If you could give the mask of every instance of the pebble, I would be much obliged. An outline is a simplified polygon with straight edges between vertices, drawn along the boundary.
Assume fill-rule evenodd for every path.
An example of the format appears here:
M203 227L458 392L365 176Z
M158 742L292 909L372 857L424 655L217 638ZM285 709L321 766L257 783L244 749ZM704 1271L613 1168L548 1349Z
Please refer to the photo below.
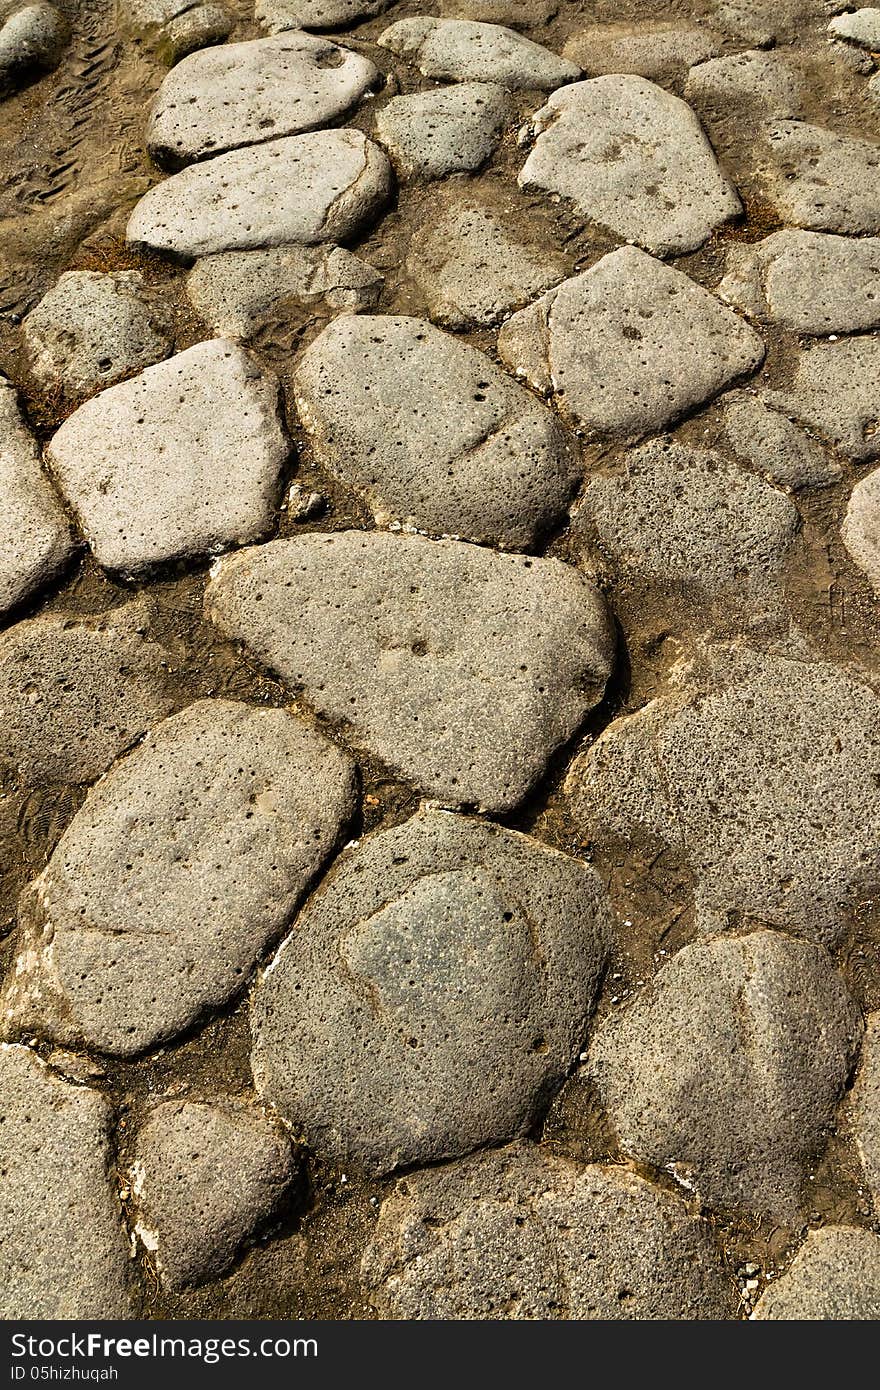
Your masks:
M880 594L880 469L875 469L856 483L850 496L841 530L841 537L854 563L866 576L875 592Z
M723 418L726 441L736 456L747 461L774 483L787 489L820 488L832 485L842 477L842 467L824 451L821 444L769 405L761 397L746 391L734 391L725 396L723 402Z
M733 109L746 107L769 117L796 117L803 108L805 94L803 77L780 58L776 49L769 52L757 49L711 58L690 68L685 87L685 98L694 106L710 115L729 118Z
M66 1046L78 1045L128 1058L175 1036L238 993L266 947L284 930L307 886L331 851L354 808L354 770L348 757L283 709L256 709L230 701L201 700L155 727L138 747L120 761L91 789L40 875L24 893L20 906L21 928L17 961L3 988L0 1016L8 1030L36 1031Z
M630 240L659 255L676 254L697 250L716 228L742 213L739 195L723 174L695 113L685 102L647 80L634 75L608 75L577 83L554 94L532 120L537 140L518 178L525 190L541 190L570 200L578 212L622 239Z
M768 127L770 162L763 172L768 195L780 218L801 228L857 235L880 233L880 146L863 138L840 135L824 128L798 121L777 121Z
M376 1230L362 1260L361 1278L381 1318L401 1320L565 1320L728 1319L736 1316L737 1301L731 1280L715 1250L707 1227L673 1196L624 1168L596 1165L582 1167L535 1146L518 1144L401 1178L383 1202Z
M610 935L610 914L600 880L592 869L526 836L441 812L424 812L404 824L368 837L343 853L255 988L252 999L253 1067L257 1089L320 1156L376 1174L457 1155L525 1132L578 1053L606 959Z
M169 561L211 553L264 536L273 523L280 485L280 474L290 449L279 420L277 381L262 376L240 348L221 338L199 344L96 396L72 414L50 440L47 456L59 486L76 513L99 565L130 575Z
M230 152L180 171L149 190L140 200L129 219L126 235L130 247L162 251L185 260L229 250L245 250L294 243L308 244L346 240L364 228L387 202L391 187L391 171L386 155L359 131L344 129L305 133Z
M631 439L657 432L759 366L764 356L764 343L752 329L708 291L680 271L633 247L620 247L505 322L498 337L498 354L536 389L551 393L564 418L591 436Z
M579 66L503 26L459 19L439 19L420 16L399 20L383 31L377 42L413 65L426 77L442 80L497 83L510 90L532 90L549 91L580 76Z
M222 1275L234 1261L243 1243L275 1215L294 1172L289 1140L279 1126L254 1108L228 1098L210 1103L187 1100L167 1100L153 1107L137 1133L129 1180L135 1217L134 1228L163 1286L175 1290Z
M305 696L317 713L342 724L345 740L377 757L427 795L453 805L470 804L486 810L507 810L518 804L543 773L551 753L566 741L600 699L612 667L614 640L605 606L595 587L562 561L506 555L454 541L431 541L412 535L344 531L273 542L220 561L205 598L208 614L227 636L243 641L252 654Z
M867 1184L876 1205L880 1203L880 1011L868 1015L860 1064L851 1096L853 1129Z
M390 0L256 0L255 20L272 34L297 29L333 29L347 26L361 19L373 17L382 12L388 7Z
M801 1211L800 1188L809 1163L830 1128L862 1032L860 1015L824 948L763 929L744 936L724 936L684 947L659 970L653 983L605 1020L592 1039L587 1067L626 1156L670 1176L709 1207L771 1216L781 1222L796 1225Z
M293 380L297 410L320 465L364 497L379 525L396 521L428 531L509 547L527 547L561 517L583 474L578 456L555 417L479 350L414 317L361 315L336 318L311 344L297 365Z
M587 77L615 74L634 74L664 85L681 82L691 66L717 56L719 51L719 36L707 27L682 26L663 21L628 21L622 22L595 24L570 36L563 50L564 56L577 63Z
M133 1315L127 1287L127 1248L119 1204L112 1187L112 1113L110 1103L96 1090L64 1081L27 1047L0 1044L0 1171L4 1180L0 1188L0 1317L6 1320L60 1319L64 1320L127 1319Z
M57 67L70 38L70 26L68 20L54 5L39 3L24 6L11 15L0 27L0 101L34 78Z
M810 1231L790 1266L780 1278L767 1287L752 1316L754 1320L876 1320L880 1315L880 1237L872 1231L854 1227L831 1225Z
M855 337L838 341L817 343L799 353L792 383L788 388L767 393L768 401L830 443L845 457L857 462L865 462L880 456L880 404L877 392L877 382L880 371L880 340L870 337Z
M491 82L474 82L395 97L378 112L375 124L377 138L386 147L399 171L406 176L427 179L442 178L449 174L475 170L485 163L497 148L504 128L511 114L511 103L504 88Z
M808 231L782 230L757 243L732 246L728 252L727 273L718 288L718 294L754 317L769 320L795 332L819 336L860 331L880 326L880 238L851 238Z
M845 40L870 50L880 51L880 9L867 7L835 15L828 25L828 30L835 38Z

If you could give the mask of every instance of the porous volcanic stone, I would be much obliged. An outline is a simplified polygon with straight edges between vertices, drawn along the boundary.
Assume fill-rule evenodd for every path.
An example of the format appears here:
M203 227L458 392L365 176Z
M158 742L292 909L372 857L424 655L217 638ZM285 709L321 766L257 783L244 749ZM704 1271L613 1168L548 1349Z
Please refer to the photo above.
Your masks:
M277 381L262 376L244 352L230 341L219 339L200 343L128 381L108 389L79 408L53 436L46 453L59 486L75 511L99 564L130 574L167 561L213 552L263 536L272 526L282 470L290 449L279 420Z
M54 69L58 64L70 37L70 26L63 14L52 4L38 3L21 7L0 26L0 99L7 96L35 75Z
M880 469L875 469L856 484L851 493L841 531L842 539L854 562L867 577L875 591L880 593Z
M768 319L796 332L817 335L864 330L880 326L880 238L857 239L806 231L786 230L775 233L761 242L730 247L727 273L718 288L718 293L752 315Z
M766 1289L753 1314L754 1320L876 1320L880 1315L880 1236L869 1230L844 1226L827 1226L809 1232L792 1263L782 1276Z
M505 27L468 20L438 19L421 16L403 19L383 31L378 43L414 65L426 77L444 80L497 83L511 90L535 90L550 91L581 76L577 65Z
M454 541L431 541L412 536L351 531L280 540L220 561L208 590L206 608L217 625L304 694L319 714L343 722L347 739L382 759L423 791L452 805L469 804L500 811L516 805L542 774L552 751L565 741L601 697L613 659L613 637L604 603L593 585L560 561L500 554Z
M332 29L344 27L361 19L375 16L387 8L391 0L256 0L255 19L272 33L300 29Z
M880 1012L873 1012L867 1019L860 1065L851 1097L854 1132L867 1183L876 1204L880 1204Z
M707 27L687 27L664 21L627 21L592 25L572 35L565 44L563 54L578 64L587 77L611 74L634 74L664 84L681 81L692 65L717 56L720 38Z
M799 354L793 382L788 389L766 393L768 402L813 430L846 457L859 463L880 457L880 403L877 386L880 369L880 340L874 337L852 337L840 341L816 343Z
M780 1221L795 1221L801 1208L800 1190L808 1162L829 1129L863 1030L859 1013L824 948L767 930L740 936L723 936L683 948L660 970L652 986L605 1020L592 1038L587 1065L625 1154L670 1175L709 1206L770 1214Z
M800 114L804 99L804 79L780 57L777 50L767 51L755 49L717 57L690 68L685 88L686 99L709 116L729 116L732 109L746 107L768 116L791 117Z
M781 219L807 229L853 234L880 233L880 146L863 138L841 135L824 128L798 121L776 121L768 128L770 161L764 172L768 193Z
M375 125L377 137L388 150L397 168L404 174L428 179L441 178L450 173L474 170L483 164L496 149L511 109L510 99L502 87L491 83L463 83L447 88L442 88L395 97L378 112Z
M370 837L344 853L255 987L252 1004L253 1070L258 1090L321 1155L377 1173L452 1156L525 1132L542 1101L563 1078L580 1047L606 957L611 917L599 878L590 868L523 835L445 813L424 813L404 824Z
M6 1029L34 1030L68 1046L80 1043L117 1056L130 1057L184 1030L209 1009L221 1006L245 983L257 959L288 922L302 894L331 850L354 805L353 767L346 756L283 709L255 709L232 701L201 700L164 722L92 788L39 878L22 894L20 954L3 992L0 1014Z
M578 455L555 416L481 352L415 317L359 315L336 319L312 342L295 369L294 385L297 410L322 466L363 495L380 525L396 520L430 531L512 547L529 547L548 526L560 518L583 473Z
M382 1205L378 1225L362 1261L361 1277L381 1317L403 1320L665 1319L730 1318L736 1316L736 1293L703 1223L674 1197L623 1168L576 1165L536 1147L518 1144L450 1165L405 1176Z
M863 7L855 11L836 15L829 24L829 31L835 38L842 39L874 51L880 51L880 8Z
M164 62L172 63L203 46L223 42L235 28L235 18L222 3L195 3L191 0L125 0L124 12L128 27L151 47Z
M773 482L788 489L829 486L841 478L843 469L822 447L819 442L766 403L762 398L747 391L738 391L724 397L723 416L726 439L734 454L750 463Z
M548 23L559 12L560 0L438 0L437 7L440 14L445 18L465 19L493 24L507 25L514 28L535 28Z

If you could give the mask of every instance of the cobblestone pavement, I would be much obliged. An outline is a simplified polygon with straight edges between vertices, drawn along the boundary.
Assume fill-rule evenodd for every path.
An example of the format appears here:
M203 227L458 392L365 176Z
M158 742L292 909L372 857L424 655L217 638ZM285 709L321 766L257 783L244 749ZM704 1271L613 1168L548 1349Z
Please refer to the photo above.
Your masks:
M874 1318L880 1316L880 11L815 0L232 0L1 0L0 42L0 1312L5 1317Z

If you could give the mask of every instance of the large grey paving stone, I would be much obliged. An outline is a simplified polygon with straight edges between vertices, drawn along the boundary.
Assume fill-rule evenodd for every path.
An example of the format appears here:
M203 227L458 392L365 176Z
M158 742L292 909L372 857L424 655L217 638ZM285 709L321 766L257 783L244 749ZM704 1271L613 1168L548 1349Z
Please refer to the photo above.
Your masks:
M55 5L44 3L19 6L0 28L0 99L8 96L34 76L54 69L60 61L70 37L70 23Z
M753 1314L753 1320L877 1320L880 1316L880 1237L872 1231L855 1227L831 1225L810 1231L788 1269L766 1289Z
M564 417L589 435L631 439L657 432L761 365L765 346L756 332L707 290L682 273L635 247L621 247L510 318L502 327L498 340L499 356L536 389L551 394Z
M555 1319L617 1320L734 1318L738 1307L735 1289L704 1223L690 1213L682 1201L622 1167L593 1165L582 1167L534 1146L518 1144L450 1165L405 1176L383 1202L376 1230L362 1260L361 1278L381 1317L393 1319L516 1320Z
M310 132L226 153L178 172L149 190L137 204L129 220L126 235L130 246L166 252L185 260L229 250L245 250L277 245L344 241L361 231L385 205L391 191L391 170L385 153L358 130L345 129Z
M803 109L806 94L803 76L789 65L775 48L769 51L754 49L716 57L692 67L686 80L685 93L686 100L710 117L730 117L732 111L743 109L770 117L797 117Z
M793 379L788 387L765 394L769 403L795 419L832 445L844 456L856 462L864 462L880 457L880 401L878 397L878 374L880 370L880 339L872 336L859 336L832 342L818 342L801 351L797 358Z
M375 127L377 137L390 153L396 166L403 174L428 179L442 178L448 174L475 170L485 163L495 150L511 112L511 102L504 88L493 82L473 82L394 97L376 114Z
M306 888L327 857L354 808L354 770L347 756L284 709L257 709L230 701L204 700L159 724L91 789L43 871L21 896L19 953L0 998L0 1018L5 1029L38 1033L65 1045L79 1044L127 1058L178 1034L239 991L263 952L289 921Z
M581 214L620 237L658 254L675 254L697 250L716 228L743 211L736 190L722 172L697 116L685 102L649 81L633 75L605 75L556 91L532 120L537 139L519 175L519 185L528 190L541 190L570 200Z
M802 1208L801 1187L809 1165L830 1130L862 1032L861 1017L824 948L771 931L759 930L744 936L723 936L685 947L660 969L652 985L604 1021L591 1040L587 1065L625 1155L670 1176L707 1206L772 1216L783 1223L796 1224Z
M0 636L0 767L31 785L91 782L101 775L121 753L170 712L173 702L169 670L172 660L168 652L146 635L146 611L140 603L131 603L98 618L85 619L69 613L56 613L21 622Z
M563 54L578 64L587 77L615 74L634 74L664 85L682 80L691 66L717 56L719 52L719 36L703 22L700 27L664 20L626 21L593 24L572 34L564 46Z
M276 33L299 29L333 29L346 27L358 20L375 16L387 8L391 0L255 0L255 20L271 33Z
M64 274L24 320L23 335L32 373L44 390L56 390L59 383L70 396L87 396L149 366L168 355L171 345L167 316L145 300L143 276L133 271L110 273L72 271Z
M535 90L550 91L581 76L577 65L504 26L467 20L443 19L419 16L399 20L383 31L377 42L413 65L426 77L444 80L497 83L511 90Z
M119 1202L113 1187L112 1107L104 1096L95 1090L66 1082L27 1047L0 1044L0 1238L0 1317L11 1320L54 1319L124 1319L133 1315L127 1287L128 1248Z
M293 380L297 410L321 465L364 497L379 524L397 521L428 531L510 547L530 547L548 527L561 518L583 474L577 451L554 415L480 351L416 317L359 315L336 319L313 341L297 365Z
M801 230L785 230L774 233L759 243L734 245L728 252L727 273L717 289L719 294L758 319L767 319L793 331L818 336L871 329L880 326L880 238L851 238Z
M51 439L46 454L58 485L74 510L99 564L124 573L134 573L165 562L211 553L263 537L273 524L282 468L290 451L279 417L277 380L263 376L241 348L229 340L205 341L92 398L71 415Z
M615 720L573 766L566 784L581 835L649 834L678 849L693 872L698 925L711 932L743 920L775 926L824 942L836 941L854 903L873 896L880 886L880 701L859 673L793 650L789 655L721 645L691 663L684 660L672 669L669 689L634 715Z
M769 161L762 171L768 194L781 219L801 228L857 235L880 233L880 145L863 138L838 134L825 128L799 121L783 120L769 125Z
M867 1184L872 1195L876 1211L880 1206L880 1011L868 1015L859 1068L851 1095L852 1125Z
M371 60L324 39L296 31L275 36L209 48L188 56L166 76L149 108L146 133L147 150L158 163L173 168L236 148L296 134L332 122L354 106L367 91L380 81L380 74Z
M257 1109L231 1097L217 1097L208 1103L188 1099L163 1101L155 1105L137 1131L129 1177L135 1217L133 1227L164 1287L176 1290L220 1276L231 1266L243 1244L275 1215L295 1172L290 1142L282 1128Z
M339 722L348 742L377 756L428 795L450 804L501 810L516 806L542 775L552 752L568 739L602 694L613 662L614 641L607 610L596 588L569 566L557 560L506 555L454 541L430 541L416 536L350 531L273 542L219 562L206 595L207 612L217 625L304 695L319 714Z
M842 39L873 51L880 51L880 9L871 7L863 7L854 11L850 11L834 16L828 26L829 31L835 38Z
M462 1154L526 1131L579 1052L606 958L610 935L610 912L600 880L592 869L521 834L446 813L428 812L346 849L253 989L253 1070L258 1091L320 1155L376 1173Z
M817 440L753 392L744 390L731 392L724 397L722 417L727 444L736 456L745 460L775 484L793 490L831 486L842 478L842 467Z
M37 445L21 418L15 389L0 375L0 615L22 603L60 572L74 552L75 544L68 521L57 495L42 469Z

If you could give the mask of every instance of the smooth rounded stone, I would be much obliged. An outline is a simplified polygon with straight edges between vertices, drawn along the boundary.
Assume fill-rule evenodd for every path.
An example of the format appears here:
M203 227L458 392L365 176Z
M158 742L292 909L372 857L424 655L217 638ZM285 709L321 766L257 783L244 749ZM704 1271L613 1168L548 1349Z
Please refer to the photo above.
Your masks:
M595 1165L582 1167L535 1146L516 1144L443 1167L406 1175L383 1202L375 1232L362 1260L361 1278L380 1316L388 1319L521 1320L550 1319L726 1319L736 1317L738 1298L706 1226L675 1197L624 1168Z
M458 329L490 326L564 278L571 265L566 256L545 244L525 243L490 211L473 203L454 204L438 221L426 224L412 239L406 262L407 272L425 296L430 316L444 326Z
M267 318L287 301L311 308L353 313L374 305L381 291L383 276L366 262L340 247L293 247L254 251L222 253L199 260L186 279L186 292L194 308L216 333L241 340L251 337Z
M23 6L0 26L0 99L10 94L35 75L52 70L57 66L70 38L70 26L68 20L54 5L40 3Z
M622 582L651 593L652 601L664 594L675 604L719 611L716 623L725 618L740 623L780 617L784 613L782 573L800 524L797 508L781 492L715 453L660 440L626 454L622 472L591 475L577 514L618 585Z
M837 134L824 128L798 121L776 121L769 128L769 163L762 169L768 195L781 219L806 229L852 234L877 234L880 227L880 146L865 139Z
M99 565L131 574L165 562L210 553L263 537L273 524L282 468L290 450L279 419L277 381L262 376L240 347L225 339L213 339L197 345L94 397L70 416L52 438L46 453L55 478L74 510Z
M333 29L347 26L363 19L375 16L387 8L391 0L256 0L255 20L272 34L297 29Z
M724 397L723 418L726 441L736 456L747 461L772 482L787 489L816 488L830 486L842 477L842 467L826 453L818 442L769 405L760 397L746 391L735 391Z
M0 1227L0 1317L7 1320L58 1319L126 1319L133 1314L127 1290L128 1251L119 1203L113 1188L112 1109L105 1097L93 1089L64 1081L27 1047L0 1044Z
M631 439L658 431L758 367L764 356L764 343L752 328L689 277L634 247L621 247L509 319L499 332L498 351L503 360L538 390L551 393L564 418L590 435Z
M841 527L841 536L845 546L856 566L865 574L876 593L880 594L880 469L875 469L856 484L850 496L844 520Z
M129 1179L136 1217L133 1230L147 1251L162 1285L175 1290L219 1276L228 1269L245 1242L276 1213L294 1174L290 1142L283 1130L258 1110L229 1097L210 1104L186 1100L169 1100L156 1105L138 1130Z
M288 923L302 895L333 848L355 805L354 768L347 756L284 709L256 709L231 701L203 700L159 724L94 786L56 847L45 870L21 895L19 954L0 998L0 1018L7 1030L34 1031L66 1046L84 1045L115 1056L130 1057L187 1029L207 1011L223 1006L243 985L263 952Z
M873 51L880 51L880 9L867 7L837 15L829 23L828 30L836 39L842 39Z
M103 273L73 270L62 275L55 285L24 320L23 335L32 373L43 389L55 389L60 383L68 395L88 395L153 364L168 355L171 345L167 322L145 302L143 278L138 272Z
M562 54L577 63L587 77L615 74L634 74L657 82L680 81L694 64L716 57L720 51L718 36L709 29L685 26L663 21L632 22L593 24L569 37Z
M415 536L348 531L277 541L218 562L206 596L207 613L226 635L239 640L327 718L341 722L346 740L378 757L428 795L448 803L501 811L516 806L541 776L553 751L566 741L601 697L613 663L614 639L607 611L597 589L569 566L555 560L506 555L454 541L431 541Z
M819 336L841 332L855 332L880 326L880 238L852 238L807 231L785 230L774 233L758 244L733 246L728 253L727 274L718 287L718 294L757 318L766 318L796 332Z
M168 672L169 653L146 636L146 611L137 601L90 620L59 612L19 623L0 637L0 766L31 785L92 782L122 753L170 711L173 703Z
M423 813L402 825L369 837L343 853L252 992L252 1065L257 1089L320 1156L376 1174L456 1156L526 1131L553 1090L563 1080L581 1045L607 955L611 918L601 881L592 869L521 834L440 812Z
M384 152L358 130L342 129L306 133L223 154L183 170L150 189L138 203L129 220L126 235L131 246L164 251L185 260L229 250L244 250L288 244L344 241L359 232L384 205L391 191L391 169Z
M880 373L880 340L873 337L854 337L835 342L819 342L799 354L793 381L788 389L766 393L768 402L813 430L846 457L856 462L865 462L880 456L880 400L878 396L878 377Z
M851 1096L853 1130L866 1181L876 1204L880 1201L880 1012L873 1012L867 1019L859 1069Z
M495 83L468 83L395 97L377 113L375 125L377 137L390 153L396 167L406 176L430 179L440 178L452 173L475 170L485 163L497 147L505 124L511 113L511 103L506 91Z
M166 25L161 37L160 52L168 62L173 63L209 45L220 44L230 35L235 27L235 16L221 4L209 3L197 5L176 16Z
M809 1232L793 1261L784 1274L766 1288L753 1313L753 1320L876 1320L880 1315L880 1236L869 1230L844 1226L826 1226Z
M533 90L550 91L581 76L578 66L504 26L467 20L439 19L422 16L402 19L383 31L377 43L413 65L426 77L443 80L496 83L510 90Z
M668 1174L707 1206L771 1216L784 1223L796 1224L801 1208L801 1188L810 1162L830 1129L862 1031L861 1017L824 948L761 929L744 936L722 936L685 947L660 969L652 985L602 1023L591 1039L587 1067L626 1156Z
M676 254L696 250L716 228L743 212L737 192L723 174L696 115L686 103L647 80L633 75L606 75L557 91L532 120L537 140L518 178L523 189L549 192L570 200L581 214L621 238L633 241L658 254Z
M581 836L648 835L677 848L693 874L698 927L704 931L719 931L740 921L761 922L832 945L854 906L880 888L880 702L858 673L795 651L789 656L734 646L710 647L704 669L682 661L671 670L669 692L651 701L636 714L615 720L573 765L566 785Z
M290 136L333 121L355 105L380 76L374 64L361 55L342 48L328 40L298 32L205 49L184 59L166 76L150 107L145 138L150 155L160 164L173 168L239 147Z
M412 316L359 316L338 317L314 340L298 363L294 376L295 404L321 466L362 495L381 526L395 520L427 531L514 548L532 546L546 528L561 518L583 474L580 459L555 416L477 349Z
M22 421L14 388L0 375L0 616L21 604L46 583L57 575L73 554L75 547L71 529L56 493L42 469L38 447Z
M787 117L796 116L802 108L805 94L803 77L779 57L777 50L767 51L754 49L718 57L694 65L689 72L685 87L685 97L691 104L714 114L730 115L731 109L744 106L757 109L768 116Z

